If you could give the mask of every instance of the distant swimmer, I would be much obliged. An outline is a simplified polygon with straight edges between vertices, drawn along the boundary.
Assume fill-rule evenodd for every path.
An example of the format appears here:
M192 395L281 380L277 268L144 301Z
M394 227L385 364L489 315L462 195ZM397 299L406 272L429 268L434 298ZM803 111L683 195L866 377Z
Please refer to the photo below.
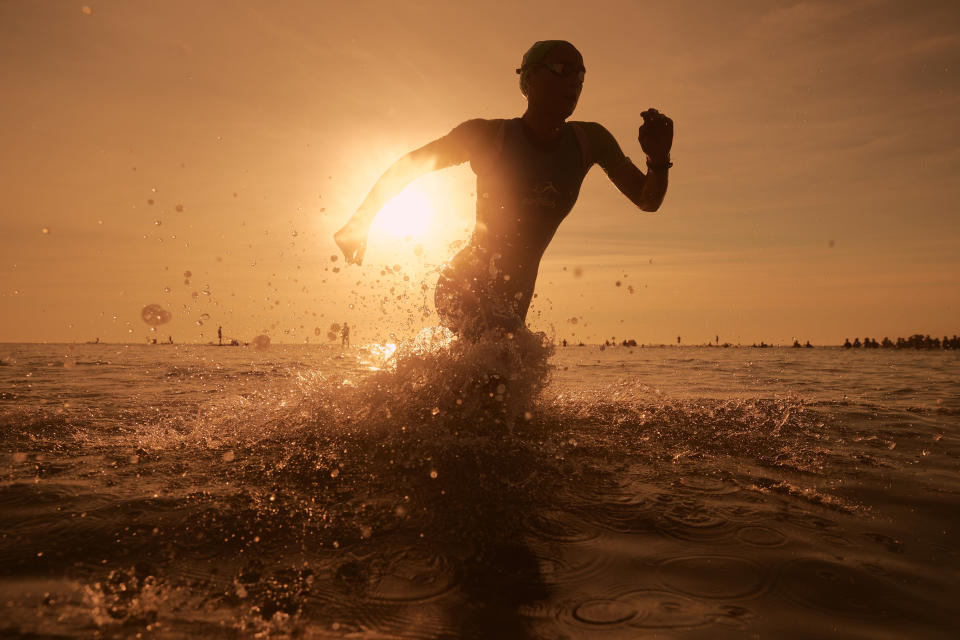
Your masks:
M643 211L658 211L667 190L673 134L673 120L652 108L643 112L638 140L646 156L646 174L633 164L607 129L595 122L566 121L574 111L582 90L586 70L581 54L571 43L560 40L537 41L524 55L519 70L520 88L528 103L523 116L512 119L474 119L463 122L446 135L401 157L381 176L350 220L334 236L348 263L362 263L370 226L380 209L414 179L431 171L468 162L477 176L476 224L469 243L442 269L436 289L435 304L442 323L456 333L473 340L490 328L511 332L524 326L541 259L559 225L575 205L584 177L593 164L599 164L616 187Z
M341 330L341 344L342 348L350 348L350 329L348 324L345 321Z

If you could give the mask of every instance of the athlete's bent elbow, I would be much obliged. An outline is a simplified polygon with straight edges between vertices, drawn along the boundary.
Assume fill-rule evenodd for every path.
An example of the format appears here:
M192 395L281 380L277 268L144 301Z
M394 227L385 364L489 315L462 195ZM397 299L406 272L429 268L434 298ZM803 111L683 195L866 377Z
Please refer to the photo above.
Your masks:
M662 199L657 201L643 201L636 203L639 209L645 212L657 212L662 204Z

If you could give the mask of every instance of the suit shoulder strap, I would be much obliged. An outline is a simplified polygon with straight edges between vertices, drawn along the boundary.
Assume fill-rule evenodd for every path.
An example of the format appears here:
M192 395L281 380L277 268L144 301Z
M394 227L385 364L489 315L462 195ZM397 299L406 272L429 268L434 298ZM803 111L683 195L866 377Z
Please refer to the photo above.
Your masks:
M571 122L570 124L579 144L583 168L585 172L591 167L593 162L588 135L582 124L578 122Z
M507 131L508 120L505 119L500 121L494 140L493 151L494 156L499 156L502 152Z

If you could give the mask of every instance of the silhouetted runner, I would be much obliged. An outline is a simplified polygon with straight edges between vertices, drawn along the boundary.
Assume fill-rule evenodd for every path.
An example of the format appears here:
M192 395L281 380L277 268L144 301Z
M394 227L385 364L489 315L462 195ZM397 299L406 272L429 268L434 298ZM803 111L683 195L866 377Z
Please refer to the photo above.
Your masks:
M491 327L513 332L523 326L535 285L540 261L557 228L576 202L583 179L592 164L599 164L619 190L644 211L657 211L667 190L674 122L653 108L644 111L638 139L647 159L647 174L642 173L623 153L613 136L599 123L566 121L577 105L586 72L580 52L570 42L553 40L536 42L523 57L519 72L521 90L529 102L523 117L512 119L469 119L444 136L399 158L378 180L355 214L334 236L348 263L362 263L370 225L380 209L412 180L428 172L469 161L477 177L476 225L469 243L445 267L438 280L434 301L442 323L453 331L473 340Z

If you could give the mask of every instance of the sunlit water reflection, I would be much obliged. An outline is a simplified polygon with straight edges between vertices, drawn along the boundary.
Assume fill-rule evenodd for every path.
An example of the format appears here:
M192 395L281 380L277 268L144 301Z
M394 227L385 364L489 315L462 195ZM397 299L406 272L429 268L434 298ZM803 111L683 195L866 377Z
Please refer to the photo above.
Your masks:
M951 637L956 592L960 378L957 353L841 350L547 347L532 335L472 346L427 333L416 345L368 345L359 349L272 345L262 350L192 346L0 345L0 427L2 431L0 503L0 629L6 635L190 637L459 637L630 638L658 633L664 637Z

